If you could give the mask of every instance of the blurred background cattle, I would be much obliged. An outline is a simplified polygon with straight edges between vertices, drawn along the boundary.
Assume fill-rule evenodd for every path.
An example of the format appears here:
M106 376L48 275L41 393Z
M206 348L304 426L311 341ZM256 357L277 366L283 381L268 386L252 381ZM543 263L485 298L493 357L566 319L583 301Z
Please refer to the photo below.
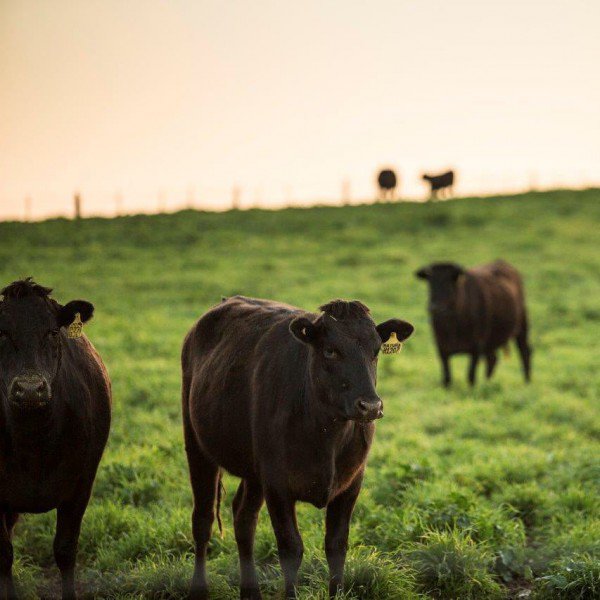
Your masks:
M395 172L390 169L384 169L379 172L377 179L380 195L380 199L386 199L391 200L395 199L398 182L398 178Z
M522 280L518 271L504 260L497 260L492 263L468 269L454 263L435 263L417 270L416 276L427 281L429 285L429 298L428 309L436 343L443 370L443 384L447 387L451 382L449 359L454 354L468 354L470 358L468 380L472 386L476 380L476 370L479 359L485 357L487 364L486 374L488 379L493 375L497 362L497 352L500 347L506 347L510 340L515 340L522 362L525 380L530 381L530 363L531 351L528 340L528 321Z
M451 197L453 192L453 187L455 179L455 174L453 170L450 170L444 173L436 175L423 174L422 179L430 184L430 199L434 200L442 197L447 198Z

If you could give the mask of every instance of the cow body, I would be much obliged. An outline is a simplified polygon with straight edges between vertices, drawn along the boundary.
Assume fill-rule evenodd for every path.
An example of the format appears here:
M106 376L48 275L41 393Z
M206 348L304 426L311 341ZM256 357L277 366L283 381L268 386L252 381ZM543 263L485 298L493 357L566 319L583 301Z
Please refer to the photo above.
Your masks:
M398 182L396 174L392 169L383 169L378 175L378 184L380 191L380 197L383 199L388 199L393 200L395 196L395 193Z
M438 175L433 175L423 174L422 179L428 182L430 186L430 196L433 200L443 196L447 198L451 196L455 178L454 171L451 170Z
M11 574L12 560L12 530L20 513L40 513L57 509L57 527L54 545L54 554L63 578L63 598L74 598L74 564L80 526L89 499L97 468L107 440L110 426L110 381L100 357L85 335L74 340L68 337L64 326L56 328L56 315L62 308L41 291L46 289L29 282L16 282L17 294L12 293L10 286L4 290L4 299L0 304L0 327L3 332L0 341L0 353L4 373L14 373L0 387L0 597L15 597ZM34 394L28 390L33 381L39 390ZM45 339L49 330L52 340ZM43 349L45 341L50 348Z
M214 514L221 468L243 479L233 502L234 522L240 558L242 598L260 598L252 554L254 531L260 508L265 498L277 540L288 596L294 596L296 575L302 557L302 542L297 527L294 508L297 501L309 502L319 508L327 507L326 549L331 570L330 590L334 594L341 585L350 516L360 488L366 460L374 431L373 419L379 416L382 406L374 391L374 353L387 333L381 334L368 315L347 320L313 314L283 304L234 296L209 311L196 324L185 339L182 353L184 430L191 480L195 498L193 524L196 547L196 569L192 586L192 597L206 598L205 553ZM348 384L334 370L342 367L334 350L322 347L327 335L325 323L328 318L332 328L342 327L348 348L369 348L368 364L359 364L367 375ZM325 366L341 389L335 398L325 398L314 375L315 353L328 355ZM394 321L400 335L409 336L413 327L401 321ZM354 367L362 360L357 355Z
M471 358L468 377L471 384L475 382L477 361L484 356L487 362L487 377L491 377L496 366L498 349L508 344L510 340L515 339L522 361L526 380L530 380L530 363L531 351L528 341L528 322L522 280L517 270L503 260L466 270L452 263L435 263L418 271L416 276L428 280L430 287L430 301L429 306L430 318L438 351L443 367L443 383L447 386L451 381L449 358L456 354L469 354Z

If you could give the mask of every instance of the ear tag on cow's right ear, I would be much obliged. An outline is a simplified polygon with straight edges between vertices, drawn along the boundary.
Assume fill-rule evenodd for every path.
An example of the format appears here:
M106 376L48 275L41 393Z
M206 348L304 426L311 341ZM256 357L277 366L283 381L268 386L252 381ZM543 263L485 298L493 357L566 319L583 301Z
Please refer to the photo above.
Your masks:
M402 348L403 344L397 338L396 332L392 332L387 342L382 345L382 353L387 355L390 354L395 354L400 352Z
M75 339L80 338L82 335L83 322L82 324L80 313L76 313L73 322L68 326L67 334L68 338Z

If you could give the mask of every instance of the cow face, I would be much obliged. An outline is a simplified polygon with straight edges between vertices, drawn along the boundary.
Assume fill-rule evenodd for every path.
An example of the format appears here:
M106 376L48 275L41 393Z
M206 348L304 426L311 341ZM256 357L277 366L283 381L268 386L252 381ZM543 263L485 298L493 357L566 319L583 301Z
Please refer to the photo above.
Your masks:
M37 285L30 280L20 281L16 282L2 291L3 299L0 303L0 394L11 413L22 415L34 412L41 414L50 409L52 402L52 385L60 366L62 345L66 342L66 333L63 329L70 325L79 313L81 321L85 322L91 318L94 308L89 302L78 300L71 302L64 306L49 298L50 290Z
M415 273L416 277L426 280L429 285L429 311L433 314L438 314L442 315L453 311L456 306L457 288L457 284L460 278L464 273L464 269L459 265L452 263L436 263L422 268Z
M407 339L414 329L411 324L394 318L377 326L367 314L339 319L325 312L315 322L303 316L296 319L290 324L290 331L299 340L309 346L310 376L318 396L326 406L326 410L336 419L367 422L383 417L383 403L375 391L377 362L381 345L395 332L399 342Z

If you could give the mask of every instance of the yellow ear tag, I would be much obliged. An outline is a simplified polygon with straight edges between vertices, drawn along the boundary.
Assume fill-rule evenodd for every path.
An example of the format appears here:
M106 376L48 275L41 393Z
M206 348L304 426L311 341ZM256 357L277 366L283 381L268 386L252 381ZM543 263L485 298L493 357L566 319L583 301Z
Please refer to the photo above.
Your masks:
M76 313L75 317L72 323L68 326L67 334L68 338L75 339L81 337L82 333L83 324L81 320L80 313Z
M395 354L400 352L402 348L403 344L398 340L395 332L392 332L387 342L382 345L382 350L383 354Z

